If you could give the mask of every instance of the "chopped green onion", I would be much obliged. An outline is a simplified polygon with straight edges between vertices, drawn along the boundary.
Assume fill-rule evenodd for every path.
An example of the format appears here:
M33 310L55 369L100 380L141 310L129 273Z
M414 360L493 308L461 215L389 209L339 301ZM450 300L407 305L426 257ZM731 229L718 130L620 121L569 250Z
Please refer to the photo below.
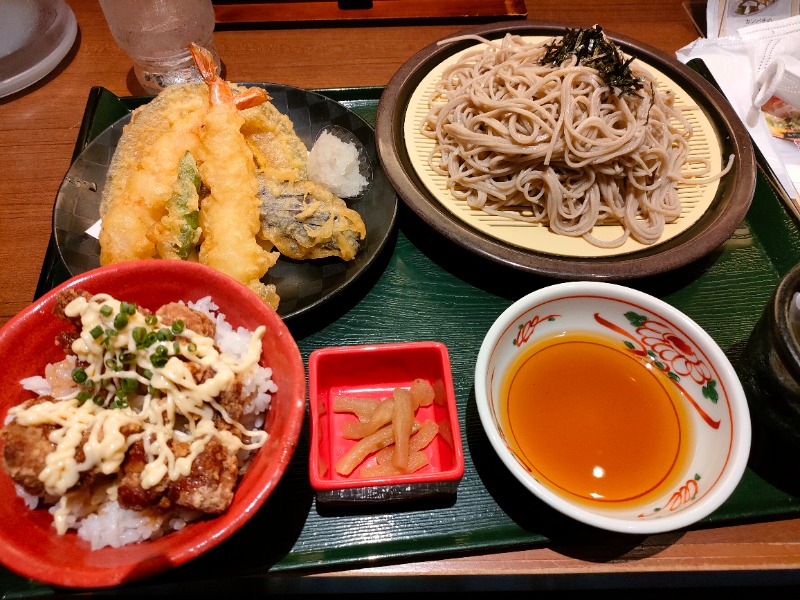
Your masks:
M138 326L133 329L131 334L133 339L137 346L141 344L145 340L147 333L146 328Z
M150 326L155 326L158 322L158 317L155 315L149 315L145 317L145 323Z
M176 333L177 334L181 333L185 328L185 322L179 319L172 323L171 328L172 332Z
M189 345L188 343L187 350L192 353L193 353L197 351L197 345L194 343L190 343Z
M96 326L90 330L90 335L95 339L99 338L103 333L103 329L100 325Z
M169 358L168 352L165 346L158 346L155 350L151 356L151 361L154 366L158 368L163 367L167 362Z
M129 319L127 315L123 313L118 313L114 318L113 322L114 326L117 330L125 328L127 326Z
M112 307L107 304L103 304L105 305L101 306L100 311L101 315L102 315L106 317L110 316L113 311Z
M76 367L71 371L71 376L74 382L81 384L87 380L88 376L83 367Z
M133 378L124 378L120 385L120 390L124 391L125 393L132 392L136 390L138 386L138 381Z
M120 310L122 314L131 315L131 316L135 314L137 306L136 304L122 301L120 305Z
M146 348L154 344L157 340L157 336L155 332L149 332L145 337L140 346Z

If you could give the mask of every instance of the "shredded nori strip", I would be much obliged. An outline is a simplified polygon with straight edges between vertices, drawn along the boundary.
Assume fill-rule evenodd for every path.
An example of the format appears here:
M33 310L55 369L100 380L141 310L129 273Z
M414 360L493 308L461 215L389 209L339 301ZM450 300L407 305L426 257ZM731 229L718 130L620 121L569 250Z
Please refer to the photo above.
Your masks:
M643 85L642 81L633 75L630 69L630 64L634 58L625 59L617 46L604 35L600 26L596 25L592 28L580 29L568 29L566 33L559 41L545 45L546 49L545 56L540 60L541 64L559 65L572 55L576 55L578 63L598 70L604 81L611 87L623 94L636 95L636 91L642 89Z

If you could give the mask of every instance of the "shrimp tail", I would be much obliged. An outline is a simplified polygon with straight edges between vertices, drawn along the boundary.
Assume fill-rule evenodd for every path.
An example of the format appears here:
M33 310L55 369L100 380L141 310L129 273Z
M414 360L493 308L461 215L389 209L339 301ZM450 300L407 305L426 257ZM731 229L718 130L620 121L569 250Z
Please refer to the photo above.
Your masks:
M269 96L263 88L252 87L235 96L228 83L217 74L215 61L210 51L192 42L189 46L193 59L202 78L209 88L212 104L233 104L240 110L257 106L269 100Z
M252 87L238 95L234 96L233 100L237 109L242 110L263 104L265 102L271 99L264 88Z
M201 76L206 83L210 85L221 79L216 71L216 64L210 51L193 42L188 46L196 66Z

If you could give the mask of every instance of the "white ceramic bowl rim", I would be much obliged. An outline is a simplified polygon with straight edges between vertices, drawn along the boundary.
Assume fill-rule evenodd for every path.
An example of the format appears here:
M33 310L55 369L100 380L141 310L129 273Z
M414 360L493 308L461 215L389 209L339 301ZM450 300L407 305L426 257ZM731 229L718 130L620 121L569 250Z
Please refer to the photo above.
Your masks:
M477 407L483 427L493 447L504 464L519 481L539 498L558 511L579 521L602 529L624 533L649 534L675 530L688 526L708 516L726 501L738 485L744 473L749 456L751 439L751 423L744 390L730 361L712 337L689 317L665 301L635 289L614 283L589 281L575 281L550 285L530 293L516 301L500 314L488 331L478 353L475 372L475 390ZM491 411L486 380L491 358L499 339L519 317L535 306L567 296L583 296L587 295L607 297L645 307L656 315L662 315L673 323L678 323L711 361L726 389L733 423L730 455L722 475L701 499L677 512L660 514L657 518L632 520L599 514L571 502L553 492L534 479L519 463L497 431Z

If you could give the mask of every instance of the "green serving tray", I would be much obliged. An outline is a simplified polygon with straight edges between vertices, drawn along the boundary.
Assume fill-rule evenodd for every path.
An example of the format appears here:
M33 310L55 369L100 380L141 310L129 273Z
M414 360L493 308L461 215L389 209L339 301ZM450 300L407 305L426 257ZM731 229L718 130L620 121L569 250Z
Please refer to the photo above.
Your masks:
M120 593L232 591L245 584L256 590L281 591L299 580L289 575L483 551L543 546L580 548L585 560L614 561L638 545L671 544L681 533L643 538L603 532L578 524L541 504L514 480L493 452L478 418L473 387L475 361L483 336L497 316L517 298L552 281L490 264L444 240L401 203L397 230L380 260L344 294L325 305L325 309L291 326L306 364L311 350L330 346L424 340L442 341L449 349L466 461L465 475L454 497L432 501L336 509L317 505L308 478L308 436L307 421L291 463L280 485L256 515L229 539L189 563L152 578L119 588ZM760 170L754 200L745 220L722 247L701 261L661 276L625 283L664 299L694 319L719 343L735 366L741 359L741 349L780 277L800 259L800 236L795 220ZM800 515L800 489L757 472L751 465L734 494L718 510L693 528L702 528ZM146 98L120 98L102 88L92 88L75 150L75 157L90 140ZM373 123L382 88L317 89ZM0 592L9 597L65 592L0 569ZM41 294L69 276L51 240L37 293Z

